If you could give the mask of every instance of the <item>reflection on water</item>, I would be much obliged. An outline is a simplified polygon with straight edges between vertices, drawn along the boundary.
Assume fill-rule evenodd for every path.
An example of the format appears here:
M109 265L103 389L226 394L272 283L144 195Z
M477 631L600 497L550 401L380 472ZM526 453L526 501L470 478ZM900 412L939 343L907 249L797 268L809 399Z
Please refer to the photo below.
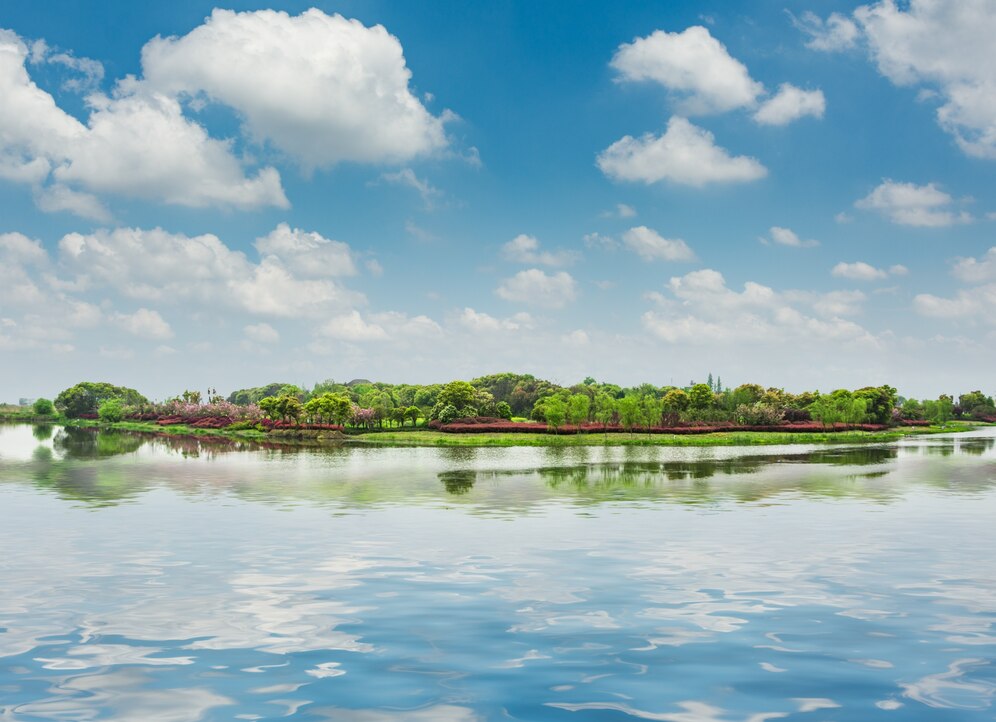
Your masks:
M709 449L705 448L285 449L64 429L41 432L22 426L0 428L0 720L160 720L172 722L248 719L481 722L488 720L735 722L770 720L991 720L996 696L996 524L996 437L982 433L855 448Z

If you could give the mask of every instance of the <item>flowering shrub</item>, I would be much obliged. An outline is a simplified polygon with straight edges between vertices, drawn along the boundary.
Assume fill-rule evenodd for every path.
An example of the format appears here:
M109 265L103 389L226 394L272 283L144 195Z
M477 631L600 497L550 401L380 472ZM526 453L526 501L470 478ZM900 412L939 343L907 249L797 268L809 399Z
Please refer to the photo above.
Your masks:
M257 405L240 406L221 399L217 399L209 403L197 403L173 400L162 403L145 404L128 408L126 418L130 420L155 421L160 425L169 425L184 424L204 428L218 428L239 422L256 422L264 418L261 411ZM205 422L199 426L198 422Z

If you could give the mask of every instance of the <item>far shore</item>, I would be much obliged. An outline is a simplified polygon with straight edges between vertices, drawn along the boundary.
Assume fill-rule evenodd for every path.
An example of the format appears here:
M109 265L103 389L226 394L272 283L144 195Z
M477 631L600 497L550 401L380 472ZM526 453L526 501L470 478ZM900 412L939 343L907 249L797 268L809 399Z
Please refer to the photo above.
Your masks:
M161 426L153 422L126 421L115 423L104 423L97 420L3 414L0 420L15 423L50 424L176 437L205 438L294 446L462 447L661 446L745 446L803 444L852 444L892 442L909 436L968 431L987 424L976 422L954 421L942 426L899 427L878 431L861 431L855 430L799 433L779 431L775 428L769 431L727 431L693 435L633 433L589 433L566 435L538 433L495 433L456 434L422 428L412 429L360 430L349 429L346 433L285 430L268 432L253 430L200 429L184 425Z

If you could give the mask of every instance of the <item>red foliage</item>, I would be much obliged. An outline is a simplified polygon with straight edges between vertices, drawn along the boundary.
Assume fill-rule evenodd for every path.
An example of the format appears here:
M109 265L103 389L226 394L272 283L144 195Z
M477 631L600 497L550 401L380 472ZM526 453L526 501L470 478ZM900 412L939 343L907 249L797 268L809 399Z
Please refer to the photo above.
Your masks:
M564 425L555 430L540 422L513 422L505 420L480 417L478 418L458 419L448 424L443 424L436 420L429 422L428 427L448 433L540 433L563 434L594 433L622 433L628 430L618 425L604 426L600 424ZM713 423L681 424L673 426L633 427L632 433L671 434L683 435L743 431L768 432L818 433L829 431L859 430L872 432L885 430L889 426L878 424L836 424L830 429L817 421L787 423L771 426L738 425L729 423Z

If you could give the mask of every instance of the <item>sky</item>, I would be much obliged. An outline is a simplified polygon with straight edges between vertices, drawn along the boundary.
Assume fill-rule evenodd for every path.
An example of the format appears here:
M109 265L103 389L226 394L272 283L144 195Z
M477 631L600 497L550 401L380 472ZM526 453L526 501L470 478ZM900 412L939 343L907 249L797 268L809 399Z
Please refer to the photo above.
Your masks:
M915 398L996 386L996 0L676 2L407 2L159 3L4 0L0 16L0 401L54 394L80 380L107 380L162 399L189 389L228 391L278 380L308 386L325 379L428 383L512 370L571 385L588 376L621 384L686 384L714 374L728 387L749 381L793 391L888 384Z

